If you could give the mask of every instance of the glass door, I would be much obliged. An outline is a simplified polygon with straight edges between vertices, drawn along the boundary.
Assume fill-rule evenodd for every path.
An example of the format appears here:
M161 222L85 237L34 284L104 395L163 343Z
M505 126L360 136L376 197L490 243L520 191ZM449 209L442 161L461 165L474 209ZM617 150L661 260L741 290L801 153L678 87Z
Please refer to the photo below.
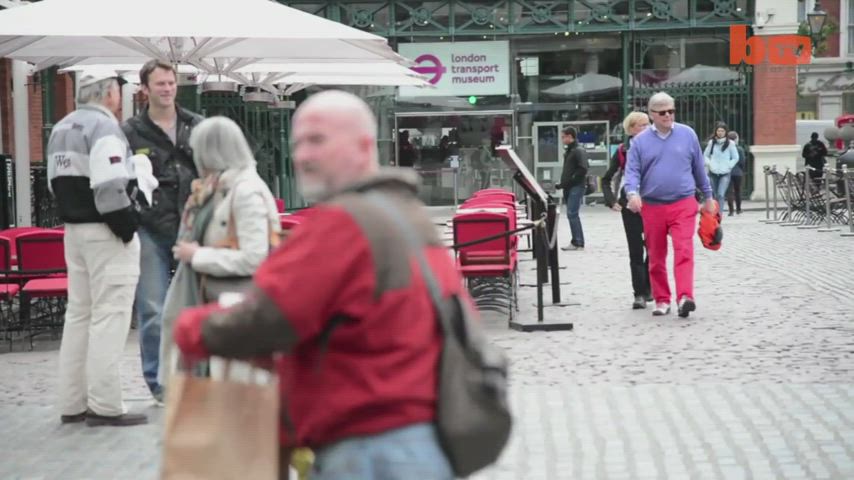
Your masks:
M468 197L477 190L495 187L512 189L512 177L495 151L497 145L512 145L513 115L508 111L490 112L434 112L397 114L396 119L396 164L401 167L412 167L423 177L419 195L427 205L452 205Z

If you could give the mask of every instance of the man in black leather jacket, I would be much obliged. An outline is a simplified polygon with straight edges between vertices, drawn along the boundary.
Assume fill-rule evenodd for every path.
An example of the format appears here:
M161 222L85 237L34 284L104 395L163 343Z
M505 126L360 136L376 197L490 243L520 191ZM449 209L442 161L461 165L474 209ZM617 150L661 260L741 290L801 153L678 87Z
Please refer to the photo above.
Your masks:
M563 129L562 140L566 148L561 178L560 182L556 187L563 190L571 233L571 241L569 245L561 250L584 250L584 237L579 212L585 194L585 181L588 169L588 158L585 149L577 143L577 133L574 127L568 126Z
M122 127L133 153L147 155L151 162L154 175L160 183L152 195L152 205L142 210L139 232L141 247L141 272L136 294L135 306L139 331L143 373L146 383L157 401L161 403L163 392L157 378L162 320L161 315L173 264L172 248L175 244L183 207L190 193L192 180L198 177L188 142L192 128L202 120L201 116L182 108L175 103L177 91L177 75L172 65L152 59L140 69L140 88L148 96L148 103L139 114L127 121Z

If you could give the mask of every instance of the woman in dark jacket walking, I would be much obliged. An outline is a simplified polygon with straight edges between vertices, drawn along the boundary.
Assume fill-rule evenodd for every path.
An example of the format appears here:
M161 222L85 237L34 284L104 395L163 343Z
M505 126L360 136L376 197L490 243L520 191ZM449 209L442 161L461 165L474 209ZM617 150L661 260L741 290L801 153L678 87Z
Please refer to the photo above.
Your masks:
M648 266L648 257L646 253L643 230L643 221L641 215L626 208L627 200L622 181L631 138L649 127L649 119L647 114L642 112L632 112L623 120L623 127L627 137L624 143L620 145L612 157L609 168L602 178L602 189L606 205L613 210L621 213L629 251L631 276L634 295L633 309L644 309L648 301L652 301L650 286ZM615 175L618 179L619 191L619 199L615 196L612 185Z
M737 149L739 160L735 167L730 172L731 179L729 193L727 197L727 201L729 209L729 216L733 216L734 212L739 215L742 213L741 204L742 198L742 180L746 170L746 154L743 148L739 143L739 137L736 131L731 131L726 135L733 143ZM735 201L735 210L732 206Z

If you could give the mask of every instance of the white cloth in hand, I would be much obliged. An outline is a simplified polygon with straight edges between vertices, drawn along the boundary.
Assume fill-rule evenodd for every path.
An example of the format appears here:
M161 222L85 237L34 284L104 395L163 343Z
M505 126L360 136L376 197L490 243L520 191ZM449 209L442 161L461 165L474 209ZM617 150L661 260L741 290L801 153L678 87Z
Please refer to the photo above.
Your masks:
M143 154L137 154L130 157L135 171L139 188L147 200L148 205L152 205L152 199L153 191L160 185L157 179L153 174L153 170L149 157Z

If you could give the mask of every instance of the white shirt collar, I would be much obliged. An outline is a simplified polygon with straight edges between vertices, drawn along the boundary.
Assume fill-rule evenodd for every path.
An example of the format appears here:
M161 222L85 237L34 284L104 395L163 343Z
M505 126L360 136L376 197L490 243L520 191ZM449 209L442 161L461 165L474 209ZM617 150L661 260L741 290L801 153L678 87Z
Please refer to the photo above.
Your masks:
M662 132L656 128L655 124L653 122L650 126L650 127L657 136L663 139L667 138L671 135L677 124L674 122L673 126L671 127L670 131L666 132Z

